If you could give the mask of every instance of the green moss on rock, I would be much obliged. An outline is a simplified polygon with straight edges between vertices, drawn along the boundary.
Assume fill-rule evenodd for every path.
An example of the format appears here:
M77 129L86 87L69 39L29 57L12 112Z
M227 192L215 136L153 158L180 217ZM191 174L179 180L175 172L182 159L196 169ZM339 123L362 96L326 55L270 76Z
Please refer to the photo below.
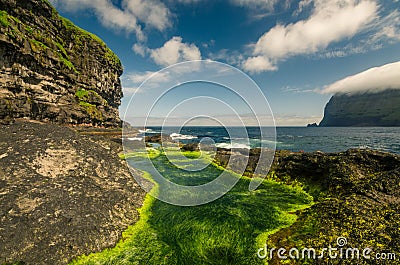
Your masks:
M96 121L103 121L103 117L102 113L96 106L96 105L86 102L82 101L80 101L79 105L83 108L90 117L92 119Z
M79 73L75 67L73 63L66 58L64 58L64 57L61 53L57 52L58 55L60 60L68 69L73 71L77 74L79 74Z
M86 100L88 95L89 95L89 92L87 90L80 88L80 90L79 88L75 94L76 97L80 100Z
M67 52L63 46L63 45L58 42L54 42L55 44L62 53L66 59L67 57L68 59L68 55Z
M25 31L29 34L33 34L34 30L28 25L25 25Z
M4 27L9 27L10 25L9 21L8 20L8 15L6 11L0 11L0 24Z
M107 101L104 100L96 91L92 90L88 90L81 88L80 88L76 91L75 96L79 99L77 100L82 101L90 103L96 105L108 105Z
M59 16L59 18L62 22L65 28L69 31L71 31L75 33L75 41L78 46L82 45L83 38L84 39L91 39L93 40L102 46L105 50L105 54L104 56L106 60L110 63L110 65L117 67L121 67L122 65L119 58L115 55L115 53L110 50L104 42L104 41L99 38L98 36L83 29L79 27L74 24L69 20L63 17Z
M36 40L37 39L31 39L29 40L30 42L34 47L30 46L34 49L34 51L38 52L36 51L44 51L49 48L48 46L41 42Z

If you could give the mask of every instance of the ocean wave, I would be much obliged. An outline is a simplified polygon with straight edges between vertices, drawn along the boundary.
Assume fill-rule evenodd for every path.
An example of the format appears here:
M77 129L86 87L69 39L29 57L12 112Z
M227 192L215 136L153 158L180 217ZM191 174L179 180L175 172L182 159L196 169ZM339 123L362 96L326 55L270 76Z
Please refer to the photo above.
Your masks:
M356 148L361 149L374 149L373 147L366 145L360 145ZM379 146L375 146L375 149L380 149L379 148Z
M270 140L262 140L261 142L264 144L282 144L282 142Z
M133 138L127 138L127 140L132 141L141 141L144 139L141 137L135 137Z
M152 131L151 129L139 129L139 132L142 133L148 133Z
M220 143L216 144L217 149L218 148L231 149L251 149L249 145L245 144L237 143Z
M173 133L169 136L173 139L171 140L190 140L199 138L197 136L189 135L185 135L177 133Z
M161 132L157 131L153 131L152 129L140 129L138 130L140 134L158 134Z

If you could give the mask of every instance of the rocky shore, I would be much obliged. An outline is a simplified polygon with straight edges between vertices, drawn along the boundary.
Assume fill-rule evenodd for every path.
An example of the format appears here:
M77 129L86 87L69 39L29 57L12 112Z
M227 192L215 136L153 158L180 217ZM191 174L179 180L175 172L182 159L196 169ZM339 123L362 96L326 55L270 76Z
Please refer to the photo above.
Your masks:
M292 185L301 185L314 199L315 203L311 208L299 213L299 218L293 225L274 234L270 237L267 243L270 248L310 247L320 249L336 244L337 237L345 237L348 242L347 246L360 249L371 248L374 253L394 253L400 256L400 232L399 228L400 218L400 156L393 154L369 150L352 149L341 153L295 153L287 151L277 151L269 174L266 178ZM219 150L214 160L222 166L226 165L232 150ZM259 154L256 150L251 150L246 173L250 177ZM353 264L354 260L342 260L335 262L325 259L315 261L308 261L312 264ZM358 264L387 264L388 261L366 260L357 260ZM276 257L268 264L280 264L281 260ZM293 261L288 264L299 264Z
M121 238L121 233L138 219L137 209L141 207L145 195L143 190L137 185L127 167L126 163L117 156L122 150L122 146L114 141L112 136L119 132L112 131L107 134L104 130L99 134L99 130L78 128L79 130L69 127L30 121L18 121L12 125L0 125L0 264L23 261L27 264L67 264L73 258L111 247Z
M131 176L126 163L117 156L123 150L120 143L121 129L104 129L61 126L33 121L18 120L14 125L1 125L0 136L0 221L0 263L5 264L22 261L28 264L66 264L76 257L114 246L121 237L121 233L138 219L137 209L141 206L145 194ZM400 156L369 150L354 149L339 153L295 153L287 151L277 151L268 178L290 185L299 185L314 197L315 204L307 210L297 213L299 217L295 224L270 236L267 243L270 247L306 246L321 248L334 243L337 237L346 236L352 246L369 247L376 251L397 251L400 247L398 224L400 220ZM246 157L240 157L240 150L218 149L214 162L224 167L233 153L237 164L246 163ZM245 174L251 177L258 160L259 150L251 150ZM198 150L194 144L182 147L183 150ZM280 260L272 260L270 264L279 264ZM330 264L326 259L320 264Z

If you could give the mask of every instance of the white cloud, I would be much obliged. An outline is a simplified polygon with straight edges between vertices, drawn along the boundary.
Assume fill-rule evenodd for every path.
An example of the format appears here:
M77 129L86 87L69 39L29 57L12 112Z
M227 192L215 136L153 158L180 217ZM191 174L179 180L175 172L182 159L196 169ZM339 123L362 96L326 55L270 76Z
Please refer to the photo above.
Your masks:
M183 43L181 37L174 37L165 43L162 48L156 49L151 51L151 57L156 64L163 66L167 66L178 63L178 62L196 60L201 60L201 54L199 49L196 45L192 44Z
M262 9L273 10L278 0L230 0L232 4L236 5L250 8L255 9Z
M169 80L169 77L167 73L161 72L145 71L147 72L138 72L132 73L127 75L127 79L131 81L135 84L140 84L146 80L151 77L154 82L165 82Z
M176 0L180 3L189 4L193 3L197 3L203 0Z
M137 43L135 43L132 48L135 53L142 56L143 58L146 55L148 48L141 44Z
M318 116L303 116L294 114L288 115L281 115L277 114L279 115L274 115L276 126L305 126L308 124L317 123L322 120L323 116L322 115Z
M142 21L148 25L153 27L161 31L162 31L171 26L171 23L169 19L170 15L170 11L161 1L157 0L123 0L123 5L127 11L131 13L135 16L141 21Z
M325 50L315 56L318 58L325 58L327 59L344 57L355 54L361 54L365 53L369 51L377 50L381 48L382 48L382 44L377 43L373 43L370 39L365 41L361 40L357 43L350 43L342 47L337 48L329 50Z
M120 8L114 5L112 0L50 0L51 3L60 8L71 12L81 10L92 10L99 20L104 26L115 29L124 30L128 32L134 32L139 40L141 41L145 39L141 24L142 23L148 27L152 27L158 30L162 31L171 26L170 15L169 9L159 0L123 0Z
M304 9L310 6L313 2L313 0L304 0L300 1L298 6L298 10L296 10L294 15L297 15L303 12Z
M315 90L311 89L307 89L295 87L287 86L283 88L282 87L282 91L288 93L302 94L305 93L315 93Z
M385 46L389 44L395 43L400 41L400 12L397 10L395 10L390 12L386 15L380 17L373 22L369 24L364 33L357 41L358 42L349 43L342 47L337 47L330 49L325 50L316 55L317 57L324 58L345 57L354 54L361 54L380 49Z
M388 27L384 27L381 32L377 33L376 37L379 38L383 37L393 39L400 39L400 33L398 29L393 26L386 26Z
M255 56L257 57L252 57L248 59L244 62L242 66L246 71L254 73L257 73L265 71L273 71L277 70L277 68L267 57L259 56Z
M146 84L146 88L154 88L158 87L158 84L162 84L167 82L171 80L171 77L168 72L145 71L146 72L134 72L126 74L122 77L122 83L123 91L125 96L129 96L135 93L144 93L144 88L139 89L142 83L149 79L150 81Z
M309 18L305 20L301 20L295 23L286 25L277 25L264 34L253 47L253 56L243 63L245 71L258 72L270 70L276 70L275 67L267 67L266 62L276 62L297 55L312 54L327 48L330 44L344 40L352 37L367 27L369 23L377 17L377 13L378 7L377 3L371 0L363 0L359 1L351 0L313 0L314 8ZM259 63L263 61L259 57L265 58L264 63ZM305 5L309 5L308 1Z
M259 9L266 10L273 10L274 6L280 1L278 0L229 0L230 3L234 5L249 8L255 10ZM168 0L172 3L173 2L177 2L185 4L191 4L200 2L213 1L215 0Z
M369 1L362 1L357 4L350 0L344 6L342 1L316 1L315 10L309 19L300 21L294 24L290 24L286 26L278 25L262 36L257 43L255 47L255 53L266 55L272 58L284 58L292 55L313 53L319 50L327 47L330 43L354 36L358 31L375 17L377 9L376 3Z
M208 58L209 58L216 61L224 61L229 64L232 65L240 65L243 61L245 57L245 53L234 50L223 49L213 53L208 53Z
M375 32L371 39L369 41L370 43L374 42L378 42L382 40L400 40L400 14L399 10L395 10L390 13L384 17L383 17L373 25L372 26L372 31Z
M400 61L388 64L379 67L375 67L355 75L347 77L332 84L325 87L321 92L327 94L336 93L354 93L367 92L371 93L378 92L388 89L400 89Z
M301 126L303 127L307 125L315 122L317 123L322 120L323 116L309 116L287 115L275 115L275 125L271 122L266 124L261 124L261 126ZM219 122L223 124L229 124L229 126L243 126L243 122L247 126L259 126L260 124L250 118L242 117L242 120L238 120L237 116L216 116ZM148 117L128 117L130 116L124 118L129 122L133 124L147 124L147 126L159 126L164 123L166 119L163 117L151 117L149 120ZM186 123L188 119L193 117L170 117L168 120L168 126L180 126ZM215 121L208 119L196 119L192 121L190 125L195 126L214 126L219 125Z
M144 57L148 53L155 63L161 66L167 66L175 64L180 62L196 60L201 60L202 57L199 48L194 44L184 43L182 37L176 36L167 41L162 47L155 49L151 49L140 44L135 44L132 48L134 52Z
M139 90L139 88L137 87L128 87L124 86L123 88L123 92L124 96L131 95L132 95L136 93L140 93Z

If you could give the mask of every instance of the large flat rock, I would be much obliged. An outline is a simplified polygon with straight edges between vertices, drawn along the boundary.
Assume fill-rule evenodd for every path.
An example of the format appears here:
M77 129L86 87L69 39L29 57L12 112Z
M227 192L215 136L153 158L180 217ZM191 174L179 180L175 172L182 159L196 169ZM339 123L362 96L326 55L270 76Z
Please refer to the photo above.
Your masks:
M135 181L128 169L125 161L120 160L117 153L121 151L121 145L99 136L91 137L82 135L67 127L54 125L19 121L15 125L0 125L0 263L22 261L28 264L66 264L75 257L113 246L121 238L121 232L138 219L137 209L140 208L145 194Z

